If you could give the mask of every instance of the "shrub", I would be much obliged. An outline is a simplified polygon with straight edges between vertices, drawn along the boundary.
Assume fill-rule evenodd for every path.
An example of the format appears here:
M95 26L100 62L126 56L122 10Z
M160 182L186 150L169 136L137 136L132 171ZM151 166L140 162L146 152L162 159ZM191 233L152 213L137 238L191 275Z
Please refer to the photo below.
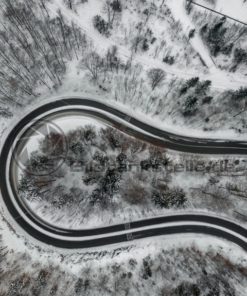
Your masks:
M76 294L80 294L82 292L83 288L83 280L84 279L80 278L76 281L74 288L74 290Z
M143 40L142 47L143 51L147 51L149 48L148 40L146 38Z
M74 141L76 142L72 142L70 145L69 149L77 156L81 156L85 150L83 144L79 141Z
M152 277L152 273L150 261L148 260L143 259L143 278L147 280L150 277ZM148 257L147 259L149 259Z
M210 87L212 82L210 80L207 80L197 83L196 87L195 92L197 95L201 94L205 95L208 90Z
M122 10L122 6L120 0L115 0L110 4L111 6L113 11L118 12L120 13Z
M152 198L154 203L162 208L170 208L175 207L173 208L178 208L182 207L185 203L186 201L185 192L180 188L175 187L175 188L170 189L168 188L162 192L154 192Z
M195 284L191 283L183 282L185 283L181 283L176 289L175 288L174 295L179 296L181 295L186 296L200 296L201 294L200 288ZM220 295L218 294L213 294L216 295ZM206 294L209 295L211 294Z
M170 65L174 64L175 60L176 59L172 56L168 56L170 55L166 56L167 57L163 58L163 62L169 64Z
M102 58L95 52L93 51L88 54L82 59L81 64L84 67L88 70L93 80L97 81L100 73L102 72L104 66L104 62Z
M101 152L97 151L96 151L93 156L93 160L97 161L101 166L105 166L106 164L109 160L109 158Z
M117 170L113 169L108 169L105 173L104 177L100 179L99 186L99 187L95 189L92 193L90 197L90 201L91 205L98 204L105 209L108 205L110 200L113 196L114 193L118 191L120 178L121 176Z
M85 129L83 134L85 141L90 142L96 138L96 133L93 127L91 126L87 126Z
M210 104L213 98L212 96L207 96L203 98L202 103L203 104Z
M165 73L162 69L156 68L152 68L148 73L148 77L150 80L151 85L152 89L153 90L163 81L165 77Z
M143 170L149 170L147 169L151 168L151 164L149 160L142 160L140 163L142 171Z
M0 107L0 116L5 117L3 118L8 118L13 116L13 114L8 110L10 109Z
M227 28L224 27L225 20L224 16L222 19L210 28L209 27L208 25L204 25L201 29L200 31L201 35L203 38L207 43L210 50L210 53L215 57L220 53L227 55L231 53L233 47L233 43L229 43L229 42L226 37Z
M124 191L123 196L124 198L128 203L133 205L142 204L146 203L147 199L147 198L149 195L149 194L145 188L140 184L132 179L128 179L130 180L127 180L126 185L127 185L125 190Z
M231 69L231 71L236 71L237 68L239 64L243 63L247 64L247 51L241 48L236 48L234 51L234 58L233 62L234 64Z
M190 39L194 37L195 33L195 29L191 29L188 36L189 38Z
M119 172L126 171L127 169L127 157L124 153L120 153L117 157L116 159L118 163L118 170Z
M150 168L154 170L158 170L161 166L167 166L169 163L169 158L163 153L157 149L153 149L151 150L150 151L150 157L147 159L141 161L140 164L142 170L149 170Z
M108 70L113 71L113 70L118 71L121 66L121 60L119 59L117 51L118 51L116 46L111 46L113 47L109 48L106 54L105 62L105 66L106 66Z
M242 62L247 63L247 50L241 49L243 48L236 48L234 52L234 59L235 63L239 64L240 63Z
M188 90L189 89L193 87L198 83L199 79L198 77L194 77L186 81L184 85L182 87L180 91L180 95L181 95L185 94Z
M97 29L99 33L107 37L111 36L110 35L109 25L100 15L96 15L93 19L93 23L95 28Z

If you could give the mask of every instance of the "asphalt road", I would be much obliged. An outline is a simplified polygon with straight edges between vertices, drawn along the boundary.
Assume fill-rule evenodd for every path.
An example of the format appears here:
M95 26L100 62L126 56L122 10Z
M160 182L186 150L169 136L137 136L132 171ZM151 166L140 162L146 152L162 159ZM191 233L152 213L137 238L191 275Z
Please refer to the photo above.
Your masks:
M247 251L247 229L233 222L220 218L208 215L196 214L185 214L160 217L100 228L76 230L70 230L52 226L44 222L27 208L19 199L14 190L10 192L8 186L14 188L13 179L10 170L7 176L7 161L10 150L17 136L25 127L29 123L39 116L46 112L54 110L54 113L59 113L58 108L65 107L69 111L78 111L78 107L86 114L94 116L107 122L111 125L135 137L149 142L153 144L167 148L185 152L209 154L247 154L247 142L233 141L220 141L186 137L177 135L158 129L132 117L119 110L94 100L78 98L68 98L54 101L36 109L24 117L12 130L7 137L2 149L0 157L0 182L2 197L5 204L9 212L23 230L36 239L48 244L63 248L86 248L100 246L128 241L135 239L161 235L189 233L195 233L206 234L226 239L240 246ZM21 215L11 197L12 193L18 206L21 211ZM84 110L82 106L95 108L93 110ZM118 118L122 120L120 124Z

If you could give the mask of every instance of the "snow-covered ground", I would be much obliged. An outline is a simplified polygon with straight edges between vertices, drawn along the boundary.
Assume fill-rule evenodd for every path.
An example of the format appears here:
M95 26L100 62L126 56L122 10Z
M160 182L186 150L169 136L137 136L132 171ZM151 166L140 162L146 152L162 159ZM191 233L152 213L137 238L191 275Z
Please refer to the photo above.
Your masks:
M97 84L91 83L85 75L85 72L78 68L78 61L74 60L68 62L66 74L62 86L55 92L62 95L71 94L83 95L87 94L93 97L97 97L115 104L120 108L124 108L130 113L134 109L133 113L146 121L169 131L186 135L194 135L198 137L247 139L244 132L246 128L245 117L246 113L242 113L235 117L242 109L234 110L226 99L227 95L222 93L222 89L237 89L242 86L246 86L246 78L236 73L227 73L221 70L214 68L207 49L202 43L198 34L189 41L186 38L189 29L193 27L192 21L186 14L183 1L166 1L166 7L171 9L172 15L171 20L174 18L181 23L183 38L179 40L174 39L172 44L177 49L179 42L185 42L187 48L190 42L195 49L208 64L209 68L204 70L202 66L193 70L193 62L182 69L175 64L171 65L165 64L159 59L149 56L149 53L136 53L133 59L134 63L143 65L139 79L147 85L146 71L152 67L158 67L162 69L167 73L166 80L163 85L156 91L152 92L146 87L139 90L146 94L141 96L141 102L131 97L132 93L126 93L127 99L123 100L123 93L119 93L121 88L118 84L124 79L121 75L112 77L111 81L113 85L106 85L107 92L98 89ZM52 17L57 16L57 8L61 9L67 19L76 23L86 34L91 43L92 48L99 52L102 56L110 46L117 45L119 55L123 60L127 60L131 54L127 46L120 45L115 39L118 35L107 38L98 33L93 26L92 21L92 17L97 14L104 15L102 1L94 0L76 6L76 12L72 11L65 6L62 1L57 0L47 4ZM216 87L219 91L213 91L209 95L215 96L215 101L213 107L207 106L199 107L203 109L197 116L188 119L184 119L179 113L177 105L180 99L175 100L177 89L187 78L199 76L201 80L210 79L212 83L212 88ZM51 95L49 91L41 93L41 96L28 102L34 105L43 98ZM1 121L3 130L9 125L9 121L5 119ZM166 27L162 24L161 28L154 31L164 34ZM128 26L125 16L117 22L123 22L123 26ZM156 17L151 16L149 20L151 28ZM18 111L12 108L16 118L16 112L22 113L24 108ZM134 21L138 14L133 12L135 16L130 16ZM130 6L132 11L135 6L132 2ZM124 9L123 13L130 13L128 9ZM170 90L171 86L174 81L174 89ZM210 118L210 122L204 123L208 118ZM154 25L159 25L162 19ZM165 98L164 93L170 93ZM141 81L136 82L137 86ZM121 97L116 98L116 94ZM152 97L157 100L152 101ZM239 133L240 128L243 132ZM161 39L166 37L162 35ZM217 129L216 133L212 132Z
M231 17L241 21L247 23L247 5L246 1L242 0L227 0L229 1L221 0L212 0L214 1L206 0L196 0L195 2L197 3L213 9L223 14L225 14Z
M211 71L204 73L202 65L193 70L193 60L192 63L192 67L185 66L181 68L174 65L171 66L163 63L159 59L150 57L143 54L136 54L133 61L142 65L144 68L149 69L152 67L158 67L162 69L167 73L184 79L197 76L200 71L200 77L205 80L207 79L211 80L214 87L221 89L237 89L242 86L246 85L246 80L244 76L240 74L238 76L222 71L214 71L214 68L207 53L207 50L197 35L196 38L192 45L196 48L209 65L210 68L213 67ZM114 36L107 39L103 37L93 28L92 17L98 14L102 14L103 6L103 2L99 0L88 1L77 8L77 13L70 10L59 0L53 0L49 6L50 10L54 16L57 14L57 9L61 10L69 21L74 21L83 31L91 41L95 50L102 54L107 51L108 48L112 46L117 46L119 54L124 61L131 56L131 51L126 46L120 45L118 41L114 41ZM168 8L170 5L176 14L172 16L182 24L182 27L186 32L191 24L187 16L183 15L186 14L183 0L175 1L177 2L171 0L167 1ZM186 46L186 39L184 35L183 46ZM173 40L176 49L177 44L177 40ZM123 21L128 23L128 19L123 19ZM165 29L163 26L162 33ZM163 23L159 23L161 27ZM177 35L181 33L177 31Z
M233 219L242 224L247 223L246 200L246 186L242 185L246 177L247 166L246 157L230 156L206 156L181 153L164 149L153 150L156 148L139 141L132 137L117 132L114 137L120 141L120 147L113 149L107 130L107 126L101 122L79 114L71 115L64 120L62 116L53 120L65 134L68 147L75 143L87 152L87 156L81 156L78 160L83 162L83 165L77 163L70 165L67 160L59 169L48 168L53 172L46 177L39 178L36 164L35 169L35 177L29 176L30 168L18 177L21 197L40 218L62 228L78 229L105 226L175 213L180 213L181 208L188 212L202 212ZM108 192L105 206L100 204L101 198L94 205L90 204L94 199L94 195L107 173L107 169L114 166L118 166L117 158L120 153L124 154L129 169L118 177L117 187L112 195ZM153 202L153 198L165 185L172 190L184 190L186 202L174 201L174 206L160 206ZM96 138L89 144L80 137L83 129L87 130L89 122L96 134ZM141 168L141 161L152 159L160 162L160 169L156 171L151 169L145 170ZM102 167L97 163L96 167L95 156L97 152L111 161ZM163 167L160 159L161 155L164 160L169 160L169 164ZM73 159L73 154L69 149L66 158ZM142 150L137 154L132 150L142 146ZM87 167L91 166L94 162L93 171L87 172ZM144 196L140 199L137 191L141 191ZM27 180L28 185L23 186L23 180ZM41 147L46 147L41 140ZM108 135L104 140L102 134ZM132 168L131 167L133 163L137 164ZM91 181L87 184L88 177ZM30 161L35 158L31 156Z
M179 236L179 241L176 236L159 237L123 244L121 248L117 246L109 246L105 249L91 250L73 252L69 251L49 250L40 246L38 250L21 243L22 239L10 234L3 230L4 238L1 243L0 248L4 248L8 245L9 252L1 258L0 292L4 295L14 295L19 292L26 296L41 295L82 295L79 293L86 293L86 295L126 295L127 291L131 295L143 295L147 296L151 294L160 295L177 295L175 289L191 294L196 289L202 293L206 290L213 293L219 291L220 296L232 295L245 296L247 287L246 276L246 268L247 260L246 253L237 247L221 240L198 235L197 239L190 235ZM11 246L15 246L12 250Z
M194 25L187 14L186 15L184 1L185 0L175 1L170 0L168 3L169 7L170 7L175 19L181 22L182 23L182 27L185 32L186 36L188 36L190 31L190 30L194 29ZM191 38L190 42L193 47L198 53L206 64L206 65L209 69L210 73L216 71L216 68L214 63L210 55L208 50L203 43L200 36L197 31L195 34L193 38Z
M12 118L0 117L0 145L2 145L7 134L24 114L47 101L52 101L55 97L76 95L90 97L106 102L148 123L178 134L221 139L239 139L246 140L246 113L237 114L243 110L244 105L232 107L226 91L236 90L247 85L245 64L237 73L229 73L228 69L219 69L212 61L207 48L196 31L194 38L188 39L188 34L193 27L193 19L186 15L184 7L185 2L180 0L140 1L126 0L123 4L122 16L117 17L109 39L102 35L94 28L92 18L99 13L106 21L107 15L103 8L103 1L99 0L77 1L76 9L70 10L63 0L46 1L47 11L33 11L37 17L34 21L31 14L26 18L22 16L26 26L15 25L10 13L8 20L1 9L1 31L9 34L1 34L1 106L7 107L13 114ZM1 209L4 218L0 221L0 231L3 241L0 246L1 254L0 295L79 295L83 293L87 295L169 295L177 295L181 289L185 290L193 284L199 287L202 296L207 291L213 293L218 289L221 296L231 295L246 296L246 270L247 262L246 253L228 242L203 236L174 236L153 238L100 249L65 251L46 246L33 240L23 232L9 216L6 210ZM201 211L209 206L215 193L220 196L220 200L214 206L234 219L244 219L234 215L235 210L246 216L246 198L242 196L247 190L245 186L246 176L234 176L213 174L215 184L209 186L206 175L175 173L169 183L174 186L179 185L183 187L189 197L190 205ZM207 95L213 96L212 105L202 107L197 115L189 119L183 118L179 110L179 103L183 104L184 98L177 97L178 92L187 79L198 76L201 81L208 79L212 81L212 87ZM83 68L80 61L91 52L96 51L103 58L111 46L118 46L117 54L123 64L131 60L131 68L125 73L100 73L99 81L92 81L89 71ZM59 8L67 25L79 27L88 43L74 53L67 53L69 44L64 41L58 26L54 28L49 21L58 16ZM240 0L195 0L198 2L246 22L246 12L247 2ZM58 60L66 65L66 72L57 79L50 69L53 63L43 58L53 52L45 40L41 38L41 52L37 51L39 37L45 32L49 32L46 36L49 44L53 44L52 38L59 35L59 56ZM135 25L143 21L151 29L156 40L145 53L138 49L134 55L131 46L138 32ZM165 80L152 92L146 75L150 69L155 67L162 69L166 75ZM110 221L115 222L129 218L135 219L145 217L132 207L128 216ZM175 61L171 66L161 60L167 56L173 56ZM12 5L26 3L32 9L34 1L18 1ZM143 14L144 7L153 10L146 22L147 14ZM173 152L169 152L171 159L185 158ZM28 29L37 29L33 36L28 33ZM31 62L32 53L37 59L35 64ZM198 200L198 193L203 197L203 204ZM43 65L42 72L36 71L39 65ZM103 218L92 223L106 222ZM35 84L41 77L45 82ZM20 28L25 32L23 36L19 33ZM157 211L151 215L165 214ZM63 49L63 41L67 47L67 51ZM75 173L72 181L78 180ZM144 25L141 33L146 34ZM15 102L23 105L16 107ZM20 47L27 42L28 46ZM229 187L229 183L237 185ZM23 42L17 44L17 39Z

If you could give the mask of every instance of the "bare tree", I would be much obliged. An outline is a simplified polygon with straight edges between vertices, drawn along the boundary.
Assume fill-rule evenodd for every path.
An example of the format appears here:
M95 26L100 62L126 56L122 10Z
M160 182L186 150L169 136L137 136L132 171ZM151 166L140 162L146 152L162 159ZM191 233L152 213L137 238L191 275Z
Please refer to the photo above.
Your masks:
M65 3L68 7L68 8L72 10L73 8L73 1L71 0L66 0Z
M95 52L93 52L95 51L91 52L87 55L86 56L82 61L82 65L86 67L86 68L90 73L92 77L93 80L97 81L100 72L103 68L104 63L102 58Z
M105 59L106 61L106 69L111 71L115 70L117 73L120 67L121 63L121 62L119 58L118 59L117 47L115 46L112 47L108 49Z
M144 39L143 36L138 34L133 40L132 43L132 50L136 53L138 49L139 46L143 40Z
M153 90L163 81L165 77L165 72L161 69L157 68L153 68L148 72L148 76L150 80L152 89Z
M111 27L113 23L114 22L115 16L116 11L112 8L112 4L110 0L106 0L104 7L104 11L107 15L108 23Z

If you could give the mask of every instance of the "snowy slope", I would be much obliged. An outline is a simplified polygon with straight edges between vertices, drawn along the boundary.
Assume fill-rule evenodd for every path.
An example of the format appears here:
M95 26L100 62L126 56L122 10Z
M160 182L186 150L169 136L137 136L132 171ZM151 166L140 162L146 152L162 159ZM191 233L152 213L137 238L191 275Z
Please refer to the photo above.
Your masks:
M118 46L118 53L124 61L128 60L131 56L131 52L127 47L122 46L108 38L106 38L99 34L93 27L92 20L90 21L91 17L102 11L102 1L96 0L89 1L90 4L83 4L81 11L77 14L66 7L61 0L53 0L49 6L50 10L53 15L57 14L59 8L69 22L73 21L78 25L92 42L94 48L101 54L105 53L108 48L112 46ZM200 72L200 77L205 80L212 80L212 86L221 89L237 89L247 84L246 78L241 74L236 75L220 70L207 73ZM190 69L180 69L176 67L165 64L158 60L144 55L136 55L134 58L134 63L140 63L146 70L154 67L158 67L162 69L167 73L175 75L179 77L187 79L198 75L198 70ZM206 49L202 44L198 36L195 42L193 42L193 46L197 49L202 51L202 56L204 57L210 68L214 69L209 57ZM174 10L178 18L181 17L183 1L176 2L176 5L169 0L171 6ZM186 29L190 23L186 16L183 15L182 19L185 23Z
M247 2L243 0L217 0L210 2L212 1L202 0L196 0L195 2L197 3L213 9L229 16L233 18L235 18L243 22L247 23Z

